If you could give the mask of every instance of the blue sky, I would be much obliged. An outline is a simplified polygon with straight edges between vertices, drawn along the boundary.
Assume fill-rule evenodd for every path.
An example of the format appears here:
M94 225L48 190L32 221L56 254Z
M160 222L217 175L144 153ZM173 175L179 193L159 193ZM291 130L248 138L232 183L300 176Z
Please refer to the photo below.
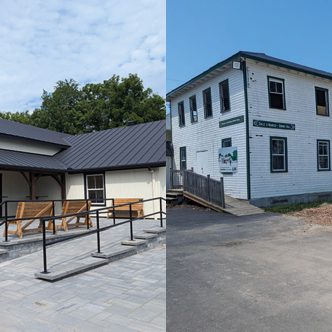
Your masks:
M171 90L199 73L240 50L263 52L270 55L316 68L332 72L332 59L331 24L332 2L321 0L312 1L286 0L273 1L269 0L239 0L235 1L215 0L194 1L184 0L167 0L167 91Z
M151 87L155 92L164 95L166 86L166 66L165 62L166 52L166 0L46 0L1 0L0 22L0 111L19 111L30 110L40 106L40 97L43 90L52 91L56 81L72 78L80 83L93 82L100 82L116 74L123 76L136 72L143 80L146 87Z

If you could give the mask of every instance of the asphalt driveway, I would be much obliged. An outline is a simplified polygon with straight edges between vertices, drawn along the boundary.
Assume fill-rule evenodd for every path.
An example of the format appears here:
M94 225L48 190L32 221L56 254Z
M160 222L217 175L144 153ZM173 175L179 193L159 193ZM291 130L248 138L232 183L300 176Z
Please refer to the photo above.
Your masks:
M190 207L176 207L168 210L167 261L167 331L174 331L314 331L332 331L332 228L319 226L312 227L297 219L273 214L267 214L245 217L235 217L210 211L194 209Z

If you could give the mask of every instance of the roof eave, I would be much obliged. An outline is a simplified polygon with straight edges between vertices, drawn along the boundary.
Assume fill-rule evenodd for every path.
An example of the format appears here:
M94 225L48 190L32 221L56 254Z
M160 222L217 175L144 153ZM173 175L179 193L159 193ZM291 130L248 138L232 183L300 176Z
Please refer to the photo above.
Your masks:
M93 168L72 169L67 169L68 173L73 174L83 173L87 173L102 172L107 171L128 170L135 169L150 168L165 167L166 165L166 161L161 161L163 162L147 163L134 165L114 166L105 167Z

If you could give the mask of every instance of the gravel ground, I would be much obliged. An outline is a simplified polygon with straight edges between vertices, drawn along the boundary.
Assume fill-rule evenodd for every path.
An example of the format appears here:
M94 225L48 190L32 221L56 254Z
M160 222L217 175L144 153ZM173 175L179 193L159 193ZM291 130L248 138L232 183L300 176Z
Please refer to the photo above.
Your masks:
M289 215L301 218L302 219L306 222L311 224L315 224L327 226L331 226L332 224L332 204L324 203L319 207L303 209L302 211L292 212L294 213L289 213Z

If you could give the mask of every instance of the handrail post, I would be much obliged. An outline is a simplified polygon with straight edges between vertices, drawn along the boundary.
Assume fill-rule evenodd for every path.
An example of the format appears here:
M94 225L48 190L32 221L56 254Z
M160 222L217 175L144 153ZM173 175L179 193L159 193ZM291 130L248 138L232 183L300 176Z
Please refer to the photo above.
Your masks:
M115 214L115 206L114 208L115 203L115 199L113 197L112 199L112 207L113 207L112 211L113 221L113 225L117 224L116 223Z
M87 210L86 219L87 227L88 231L90 227L89 223L90 225L89 211L89 207L88 200L86 200L86 212Z
M97 209L96 213L96 217L97 233L97 252L99 253L101 252L100 245L100 232L99 217L99 212Z
M45 219L42 219L42 223L43 237L43 271L42 273L46 274L48 273L47 268L47 262L46 245L46 234L45 223Z
M130 238L132 242L134 240L133 231L133 225L132 210L132 203L129 203L130 209Z
M5 240L7 243L8 239L8 203L6 200L5 205Z
M57 234L56 233L56 231L55 218L53 218L52 222L53 226L53 235ZM52 202L53 216L54 217L55 217L55 201L53 200Z
M220 178L221 186L221 197L222 207L225 208L225 202L224 187L224 181L223 177Z
M207 186L208 198L209 203L210 201L210 174L208 174L207 177Z
M160 227L163 228L163 212L162 208L163 210L162 203L162 197L159 198L160 202Z

